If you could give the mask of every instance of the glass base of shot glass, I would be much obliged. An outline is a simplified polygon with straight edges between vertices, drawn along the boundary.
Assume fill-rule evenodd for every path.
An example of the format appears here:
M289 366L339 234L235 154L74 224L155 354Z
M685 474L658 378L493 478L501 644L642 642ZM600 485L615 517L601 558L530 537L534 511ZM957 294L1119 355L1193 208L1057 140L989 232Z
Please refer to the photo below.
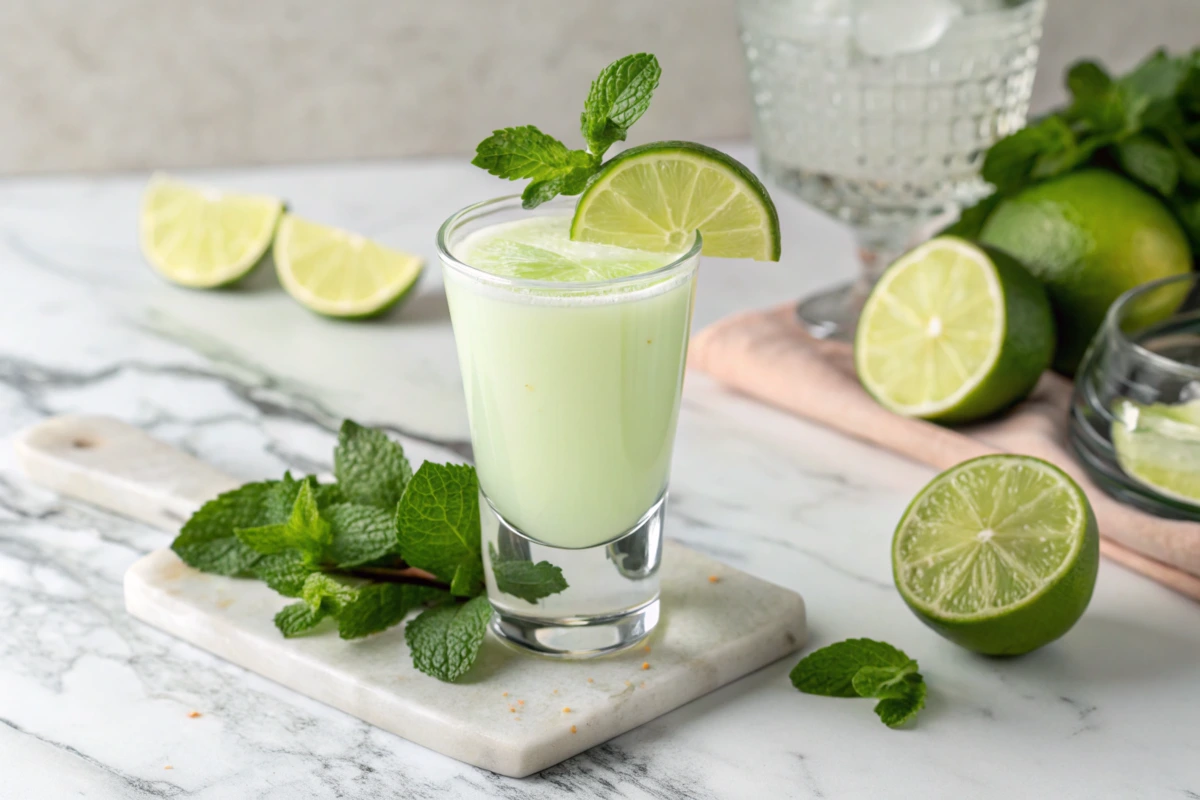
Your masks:
M527 652L558 658L586 658L613 653L635 645L653 630L659 619L659 580L666 501L665 491L634 527L608 542L585 548L556 547L531 538L504 519L481 493L481 507L485 568L489 600L495 610L490 629L505 643ZM537 563L545 561L560 568L569 588L532 602L499 589L493 563L513 560Z

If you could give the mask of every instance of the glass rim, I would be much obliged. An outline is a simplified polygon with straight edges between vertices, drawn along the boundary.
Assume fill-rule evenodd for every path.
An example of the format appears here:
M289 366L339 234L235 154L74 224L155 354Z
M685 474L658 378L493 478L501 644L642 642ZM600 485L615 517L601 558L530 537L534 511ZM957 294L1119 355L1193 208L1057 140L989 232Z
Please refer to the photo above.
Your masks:
M1195 284L1200 278L1200 273L1190 272L1180 275L1173 275L1142 284L1126 291L1113 302L1106 314L1103 324L1106 334L1114 338L1118 344L1129 349L1141 359L1151 363L1164 370L1193 378L1200 379L1200 366L1188 364L1166 357L1143 346L1133 339L1122 327L1121 322L1125 312L1131 303L1151 292L1168 285L1185 282ZM1167 319L1176 316L1176 309ZM1141 330L1146 330L1154 325L1150 325Z
M520 207L521 194L513 194L496 197L469 205L458 210L445 220L439 228L436 238L437 255L443 264L474 280L511 289L527 289L545 291L568 292L608 289L637 284L669 276L700 256L703 244L701 234L697 229L691 248L667 264L649 271L594 281L558 281L516 278L501 276L473 266L457 258L450 250L447 240L452 230L472 213L502 207L515 203ZM550 202L560 206L566 198L560 198Z

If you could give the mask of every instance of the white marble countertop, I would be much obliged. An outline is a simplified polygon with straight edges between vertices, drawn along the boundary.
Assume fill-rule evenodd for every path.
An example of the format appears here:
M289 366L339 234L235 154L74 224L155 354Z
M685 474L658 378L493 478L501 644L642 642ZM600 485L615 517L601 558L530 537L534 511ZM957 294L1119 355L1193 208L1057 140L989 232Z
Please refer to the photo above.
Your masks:
M51 413L82 412L118 415L246 480L327 467L335 424L344 416L392 429L417 459L467 453L464 407L432 235L449 212L506 188L461 160L207 172L194 177L223 187L282 194L297 212L425 255L431 263L417 296L399 313L373 324L338 323L314 317L293 303L266 273L239 292L196 293L164 285L141 261L135 239L136 206L145 175L92 179L31 179L0 182L0 766L0 796L16 798L558 798L687 798L1200 798L1200 606L1105 562L1091 608L1069 636L1033 655L1008 661L978 658L938 638L910 614L891 585L888 545L895 521L931 471L724 392L700 375L688 377L675 456L669 535L741 569L802 592L808 602L813 646L857 635L887 639L918 659L931 688L928 707L912 730L889 731L872 714L869 702L803 696L789 686L790 658L537 776L517 781L459 764L282 688L134 621L122 609L121 574L142 553L169 543L169 535L69 502L31 485L16 470L10 444L16 430ZM708 261L702 269L696 322L700 326L734 310L782 301L850 274L852 245L844 230L781 196L785 260L779 265Z

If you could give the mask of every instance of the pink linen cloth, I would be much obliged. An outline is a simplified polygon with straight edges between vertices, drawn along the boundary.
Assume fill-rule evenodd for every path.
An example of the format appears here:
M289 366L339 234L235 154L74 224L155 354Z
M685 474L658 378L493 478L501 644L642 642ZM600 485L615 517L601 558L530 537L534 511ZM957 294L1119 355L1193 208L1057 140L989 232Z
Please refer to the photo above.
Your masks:
M813 339L795 320L792 306L740 314L717 322L693 337L688 358L689 367L706 373L733 390L941 470L970 458L1002 451L1036 456L1058 465L1080 483L1093 506L1101 534L1101 554L1195 600L1200 600L1200 524L1158 518L1116 501L1090 481L1069 450L1066 435L1072 384L1057 374L1045 374L1030 397L1006 415L987 422L953 429L896 415L880 406L863 390L856 378L850 344Z

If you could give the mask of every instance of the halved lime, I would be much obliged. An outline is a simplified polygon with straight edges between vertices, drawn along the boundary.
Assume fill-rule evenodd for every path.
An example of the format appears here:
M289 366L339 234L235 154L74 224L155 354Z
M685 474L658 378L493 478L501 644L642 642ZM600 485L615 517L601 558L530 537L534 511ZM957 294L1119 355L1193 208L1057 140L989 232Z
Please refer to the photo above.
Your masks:
M283 201L269 196L229 194L180 182L163 175L154 175L143 194L140 214L140 243L144 256L157 271L174 283L193 288L214 288L232 283L245 276L264 260L283 209Z
M571 230L571 239L657 252L681 252L691 244L697 229L702 235L703 254L709 256L777 261L780 255L780 235L777 211L765 187L744 165L715 149L689 142L665 141L632 148L611 159L598 174L578 202Z
M1044 460L1018 455L992 455L966 461L940 474L915 497L899 522L892 545L893 578L903 599L922 621L948 639L971 650L992 655L1017 655L1041 647L1066 633L1082 615L1092 596L1098 569L1099 541L1096 519L1084 494L1069 476Z
M1054 320L1044 289L1019 263L1003 253L951 236L940 236L916 248L890 265L870 294L859 320L855 341L855 363L860 382L882 405L902 415L951 422L964 422L992 414L1026 397L1050 363L1055 349Z
M307 308L322 315L341 318L366 318L383 313L405 297L417 283L423 267L422 258L385 247L354 233L317 224L287 213L280 223L273 250L274 261L282 285L291 296Z
M602 244L574 241L570 237L571 218L564 216L540 215L488 226L472 233L455 248L454 255L460 260L474 267L502 277L546 281L601 281L647 272L671 263L679 254L646 252Z
M1200 503L1200 399L1173 405L1161 404L1142 405L1122 397L1113 406L1112 440L1119 464L1128 475L1168 497L1187 503Z

